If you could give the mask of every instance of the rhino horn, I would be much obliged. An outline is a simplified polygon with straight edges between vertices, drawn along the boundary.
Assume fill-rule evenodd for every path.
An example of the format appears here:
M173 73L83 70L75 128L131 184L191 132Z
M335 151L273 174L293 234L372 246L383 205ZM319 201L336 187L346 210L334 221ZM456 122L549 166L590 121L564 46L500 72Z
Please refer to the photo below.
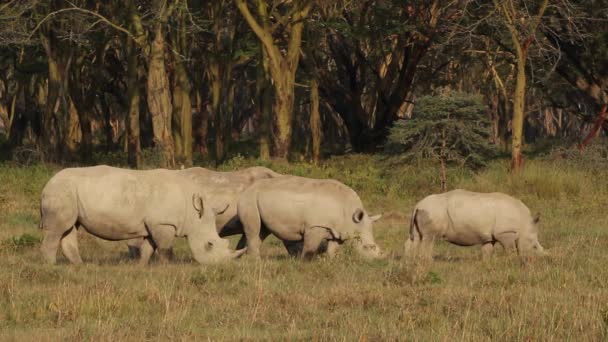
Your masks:
M233 251L231 257L235 259L241 257L247 250L247 248L246 247L239 250Z
M384 214L380 214L372 216L370 218L372 222L374 222L380 219L383 215Z

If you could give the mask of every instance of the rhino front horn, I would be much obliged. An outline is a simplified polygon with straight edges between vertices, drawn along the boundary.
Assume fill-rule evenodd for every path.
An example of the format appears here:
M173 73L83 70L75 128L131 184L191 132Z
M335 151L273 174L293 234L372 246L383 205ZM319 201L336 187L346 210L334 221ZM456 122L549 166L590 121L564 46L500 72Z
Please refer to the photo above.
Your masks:
M241 257L247 250L247 248L242 248L242 249L234 251L231 256L235 259Z

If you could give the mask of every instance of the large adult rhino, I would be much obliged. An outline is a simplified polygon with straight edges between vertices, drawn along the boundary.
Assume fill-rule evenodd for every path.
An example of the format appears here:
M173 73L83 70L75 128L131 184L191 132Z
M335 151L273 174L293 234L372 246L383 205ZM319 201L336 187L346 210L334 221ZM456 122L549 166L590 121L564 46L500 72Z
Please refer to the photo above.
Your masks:
M301 249L301 256L307 259L315 255L325 245L329 254L333 255L338 245L347 240L354 239L357 250L365 256L376 257L380 256L380 250L373 237L373 224L381 215L371 216L367 214L359 197L351 188L335 180L314 179L292 176L285 176L277 178L258 180L240 195L237 205L238 216L243 225L249 255L259 257L259 249L262 241L271 233L284 242L288 248L292 245L294 251Z
M42 191L41 200L41 227L43 231L42 253L47 262L55 264L57 250L60 243L64 254L73 264L82 263L77 244L77 229L81 227L94 236L113 241L142 238L144 242L141 247L141 263L145 265L156 248L169 248L175 237L186 237L194 257L200 264L222 261L240 256L245 250L231 251L228 246L228 241L219 237L215 225L215 216L222 213L207 202L204 195L191 185L185 178L174 171L160 169L156 170L140 171L122 169L106 166L64 169L51 178Z
M421 248L427 258L432 257L432 248L434 240L444 240L462 246L482 245L483 257L490 255L497 243L509 250L516 249L519 254L545 254L544 249L538 241L538 231L537 224L540 216L533 218L527 206L521 201L505 194L496 192L492 193L479 193L458 189L449 192L427 196L416 205L413 211L410 223L410 234L405 245L406 256L415 256Z
M237 215L237 204L238 196L248 187L254 182L259 179L273 178L282 176L268 168L255 166L236 171L223 172L211 170L199 167L194 167L177 171L176 172L190 183L190 187L194 189L204 189L209 205L213 207L221 207L228 204L228 209L216 215L216 225L218 233L222 237L243 234L243 229ZM132 239L127 242L131 256L136 257L139 253L140 245L145 241L142 239ZM171 249L162 248L157 251L160 257L166 259L171 257L172 253ZM244 246L244 240L239 243Z

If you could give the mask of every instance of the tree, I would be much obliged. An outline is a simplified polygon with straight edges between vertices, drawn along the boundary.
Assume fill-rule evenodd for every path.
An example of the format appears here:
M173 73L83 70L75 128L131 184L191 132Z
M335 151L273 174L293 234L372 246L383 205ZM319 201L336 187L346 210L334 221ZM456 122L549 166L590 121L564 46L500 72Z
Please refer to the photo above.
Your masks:
M461 10L468 1L443 2L438 0L430 1L414 1L406 3L387 1L345 1L327 2L320 6L319 31L323 33L324 47L312 55L319 72L319 92L336 113L340 115L347 127L351 146L355 152L374 151L381 147L388 133L388 129L403 113L414 92L417 73L420 65L433 45L439 43L444 35L449 31L462 14Z
M286 159L290 150L291 142L294 102L294 92L295 78L300 56L300 49L304 24L313 4L312 0L293 0L285 13L280 13L279 9L285 6L272 6L272 13L268 12L269 4L264 0L258 0L258 19L251 13L245 0L235 0L238 8L247 22L262 44L268 59L269 69L275 92L273 123L273 135L274 155L279 158ZM274 36L287 36L286 49L278 44ZM273 26L270 21L271 15L278 22Z
M456 163L475 169L483 166L488 158L493 155L493 149L489 143L491 132L491 125L486 114L486 109L480 96L465 93L447 92L437 96L425 96L416 101L412 119L400 120L391 128L386 149L389 153L398 154L405 160L430 158L438 162L442 192L447 190L447 164Z
M528 12L528 7L523 4L518 4L519 0L493 0L495 5L496 9L502 18L503 23L509 31L510 39L516 55L516 79L515 88L513 96L512 137L512 159L511 166L513 172L517 173L522 171L524 163L522 152L523 142L523 130L525 114L526 74L526 65L530 46L536 38L537 30L541 22L548 5L548 0L542 0L536 11L535 15Z

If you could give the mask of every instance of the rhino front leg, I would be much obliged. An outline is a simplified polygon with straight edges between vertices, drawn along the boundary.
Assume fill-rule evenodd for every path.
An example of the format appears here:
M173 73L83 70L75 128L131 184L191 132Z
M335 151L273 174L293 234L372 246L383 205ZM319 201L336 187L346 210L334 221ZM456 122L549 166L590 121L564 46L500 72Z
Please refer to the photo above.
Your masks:
M260 214L254 199L249 198L247 199L240 198L238 205L238 215L243 226L244 235L241 240L247 243L247 254L256 258L260 258L260 248L262 241L260 237L262 232L262 224ZM242 244L239 241L239 246Z
M506 251L512 251L517 250L516 244L517 238L517 234L514 232L506 232L498 234L495 237L496 241L500 243Z
M59 247L63 232L59 232L50 230L44 230L44 237L41 246L41 251L44 258L47 263L52 264L56 264L56 258L57 250Z
M134 259L139 259L141 255L140 252L140 248L141 246L144 242L144 238L138 238L134 239L131 239L127 241L128 250L129 254L129 258Z
M62 251L65 257L73 264L82 264L82 260L79 253L77 237L77 229L75 225L67 234L65 234L61 240Z
M327 241L327 243L326 252L329 258L334 258L336 255L340 244L336 241L330 240L331 241Z
M175 228L172 226L162 225L154 226L149 228L153 242L156 248L156 252L161 262L166 262L172 259L173 254L172 245L175 238Z
M326 228L312 227L305 230L304 234L302 252L301 257L305 260L309 260L317 254L321 245L324 241L332 238L331 234L327 230Z

